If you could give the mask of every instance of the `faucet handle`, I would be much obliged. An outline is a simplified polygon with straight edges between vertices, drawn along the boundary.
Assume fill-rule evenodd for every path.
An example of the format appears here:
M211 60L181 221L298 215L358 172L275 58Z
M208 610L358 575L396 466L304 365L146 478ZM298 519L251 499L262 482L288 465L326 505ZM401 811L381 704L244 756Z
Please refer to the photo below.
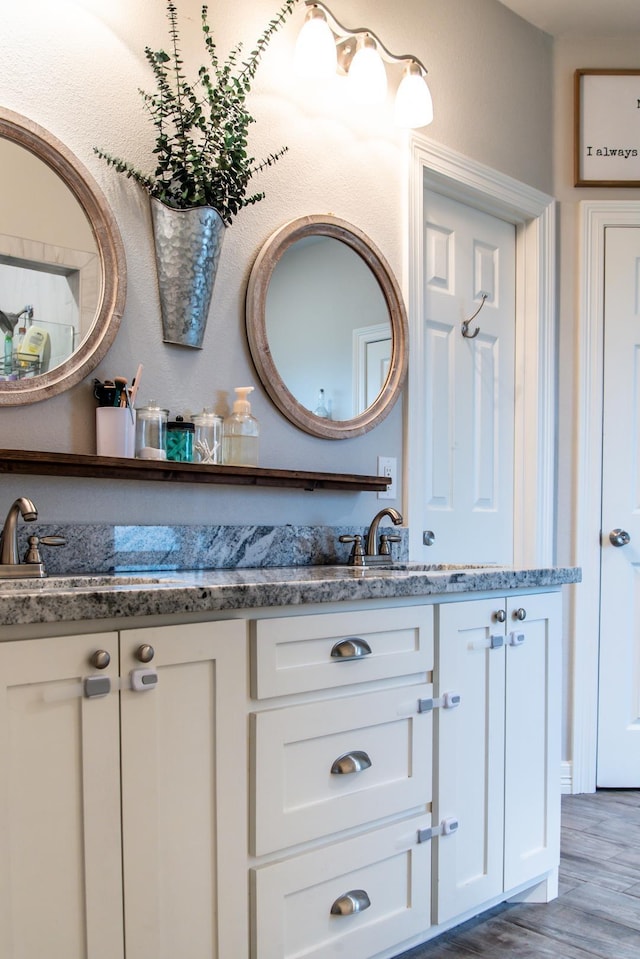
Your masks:
M391 552L390 543L396 543L401 541L402 537L396 534L385 534L381 534L380 541L379 555L386 556L390 556Z
M365 566L364 556L364 552L362 544L362 537L359 533L354 535L339 535L339 541L343 543L354 543L349 559L349 564L356 566Z
M66 545L66 540L64 537L55 535L39 537L35 535L28 536L28 548L24 560L24 564L42 564L42 559L39 547L40 544L50 546L61 546Z

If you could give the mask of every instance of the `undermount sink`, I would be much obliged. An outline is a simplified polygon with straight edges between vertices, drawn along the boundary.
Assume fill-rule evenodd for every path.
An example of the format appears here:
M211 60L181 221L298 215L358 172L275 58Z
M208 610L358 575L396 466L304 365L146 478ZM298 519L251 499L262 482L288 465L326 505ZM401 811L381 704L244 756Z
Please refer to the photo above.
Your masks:
M0 592L24 592L109 589L120 587L165 585L172 581L156 576L109 574L94 575L90 574L78 574L76 575L57 575L40 578L20 578L0 580Z
M473 571L494 570L502 568L498 564L482 563L449 563L433 564L414 562L409 561L405 562L400 561L391 563L381 568L423 572L454 572L470 570Z
M378 561L374 564L361 566L347 564L343 566L331 567L335 569L344 569L370 573L383 572L406 572L445 573L493 571L506 568L497 564L452 563L432 564L408 561L403 561L384 563Z

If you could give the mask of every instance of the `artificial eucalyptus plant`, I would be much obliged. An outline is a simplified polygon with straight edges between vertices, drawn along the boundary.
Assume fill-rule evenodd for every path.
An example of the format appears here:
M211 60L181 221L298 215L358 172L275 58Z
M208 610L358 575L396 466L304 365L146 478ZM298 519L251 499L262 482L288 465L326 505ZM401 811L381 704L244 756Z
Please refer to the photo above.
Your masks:
M200 67L195 82L188 81L180 49L177 6L172 0L165 0L169 25L170 53L145 47L145 55L156 79L157 93L139 91L156 132L155 155L157 164L153 174L146 174L128 162L96 147L95 152L118 171L135 180L153 197L175 209L185 209L207 205L216 209L227 226L239 210L264 198L263 192L247 195L251 177L276 161L287 151L285 146L260 161L249 155L247 147L248 129L254 119L247 109L246 102L259 62L271 39L292 12L298 0L287 0L259 37L248 59L241 59L243 43L238 43L223 62L219 58L208 20L208 7L204 5L201 12L202 34L210 65Z

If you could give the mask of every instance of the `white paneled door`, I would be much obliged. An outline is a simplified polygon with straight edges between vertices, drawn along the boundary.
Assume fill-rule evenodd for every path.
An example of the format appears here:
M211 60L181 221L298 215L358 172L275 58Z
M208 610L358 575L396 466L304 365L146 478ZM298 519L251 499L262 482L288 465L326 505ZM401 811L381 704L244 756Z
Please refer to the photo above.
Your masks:
M423 529L433 531L436 541L424 551L424 559L430 562L512 563L513 557L515 278L515 228L512 224L451 199L429 192L425 197L423 272L425 312L423 334L423 380L424 410L422 517ZM469 320L467 336L463 336L463 322Z
M640 227L608 227L605 233L604 359L601 587L597 786L640 788Z

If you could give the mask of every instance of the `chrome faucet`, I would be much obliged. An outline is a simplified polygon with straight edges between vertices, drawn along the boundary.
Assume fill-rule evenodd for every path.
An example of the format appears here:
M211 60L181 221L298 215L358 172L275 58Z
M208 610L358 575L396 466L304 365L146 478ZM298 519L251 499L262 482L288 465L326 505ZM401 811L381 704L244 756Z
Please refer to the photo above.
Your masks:
M386 550L381 549L379 554L378 547L377 537L379 524L382 518L386 516L390 518L394 525L400 525L403 521L402 515L395 509L390 507L386 507L376 514L372 521L367 535L365 557L367 559L381 555L387 557L391 554L388 545ZM391 542L397 542L401 538L397 536L391 537L386 535L385 545Z
M40 578L46 576L44 565L38 548L39 544L57 546L64 545L66 541L63 536L30 536L28 549L23 563L19 560L17 531L19 514L27 523L36 520L38 515L36 507L31 500L25 497L18 497L8 511L0 537L0 578Z
M19 513L26 522L34 521L37 517L37 510L32 501L25 497L18 497L8 511L0 538L0 567L14 567L20 565L18 553L17 528ZM4 569L0 569L0 575L7 575Z
M403 516L394 508L388 507L380 511L373 519L366 537L366 547L362 547L362 538L361 534L351 535L341 535L338 540L343 543L354 543L348 564L360 567L378 564L389 564L391 560L391 542L400 542L401 536L389 534L382 534L380 538L380 546L378 550L378 529L381 519L386 516L390 518L395 526L403 523Z

